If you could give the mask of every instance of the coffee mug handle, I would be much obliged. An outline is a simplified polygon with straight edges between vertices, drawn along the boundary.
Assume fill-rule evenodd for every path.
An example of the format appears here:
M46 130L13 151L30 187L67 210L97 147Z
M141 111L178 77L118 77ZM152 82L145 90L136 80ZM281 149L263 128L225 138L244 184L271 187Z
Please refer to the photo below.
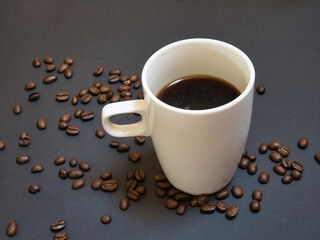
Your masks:
M108 104L103 108L102 113L102 124L105 130L109 135L117 137L145 136L150 136L150 127L147 120L147 114L148 106L145 100L129 100L131 101L126 101ZM125 113L137 113L142 116L142 120L136 123L123 125L120 125L112 123L109 118L116 115Z

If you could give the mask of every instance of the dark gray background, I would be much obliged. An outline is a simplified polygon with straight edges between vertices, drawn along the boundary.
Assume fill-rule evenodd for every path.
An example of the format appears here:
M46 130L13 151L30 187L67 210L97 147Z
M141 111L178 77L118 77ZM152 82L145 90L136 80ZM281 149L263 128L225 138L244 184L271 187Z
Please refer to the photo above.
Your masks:
M57 219L64 219L67 223L65 230L71 239L280 239L319 239L320 166L312 157L319 151L320 115L319 107L320 77L319 65L320 41L319 1L278 0L264 1L154 1L21 1L0 1L0 139L6 143L6 149L0 152L0 239L7 239L5 232L8 221L15 220L18 224L18 233L14 239L50 239L54 236L49 229L50 223ZM107 85L107 72L98 78L92 75L93 68L101 64L107 70L117 67L127 74L136 73L140 75L144 64L150 55L165 45L178 40L196 37L212 38L228 42L240 48L251 58L256 70L256 84L264 84L267 92L262 96L255 95L252 121L247 147L249 153L257 154L258 173L264 170L270 172L270 182L266 185L259 184L257 180L258 174L250 176L239 168L228 188L235 184L240 185L245 191L242 199L234 199L231 195L225 202L239 206L240 212L234 221L225 220L224 214L202 215L197 208L188 208L184 217L164 208L164 200L155 195L154 175L162 172L157 160L150 137L144 146L135 145L133 138L117 139L131 144L131 150L139 152L143 159L138 163L131 163L127 158L127 153L119 153L109 147L110 135L101 140L94 136L95 129L101 128L100 113L102 106L96 103L96 98L82 108L96 112L95 120L85 123L73 118L71 123L82 130L78 137L69 137L57 128L60 115L67 112L73 113L76 107L68 103L55 102L55 94L60 91L69 91L73 96L83 87L89 86L98 79ZM267 155L258 154L259 143L280 140L291 149L290 160L300 160L305 167L302 179L287 186L281 183L281 178L272 171L272 164ZM89 162L92 168L84 177L87 186L77 191L71 190L71 179L61 180L57 175L59 167L53 164L53 160L59 155ZM45 64L36 70L31 63L36 56L41 59L46 56L52 56L58 66L65 57L72 57L75 62L73 66L74 76L69 81L60 74L58 81L50 85L41 84L45 74ZM141 169L145 170L147 194L137 202L131 202L128 210L123 212L118 207L119 201L125 194L125 175L128 170ZM116 192L110 193L92 190L90 184L103 171L111 171L121 184ZM259 214L251 213L248 206L251 200L251 192L258 188L263 191L264 197ZM31 80L35 81L41 97L37 102L28 102L24 84ZM19 135L25 129L31 137L31 145L26 148L18 147ZM26 165L17 165L15 159L18 154L29 154L32 160ZM305 150L298 149L296 145L298 139L303 136L309 138L309 147ZM35 127L36 120L41 117L47 120L48 128L42 132ZM36 196L28 193L27 188L32 183L40 184L41 190ZM43 164L45 169L43 173L31 174L30 167L37 163ZM110 214L113 220L110 225L100 224L100 217L104 214ZM20 104L24 111L16 117L11 110L15 104ZM135 115L128 121L125 116L118 121L127 122L135 120ZM138 91L134 91L135 99Z

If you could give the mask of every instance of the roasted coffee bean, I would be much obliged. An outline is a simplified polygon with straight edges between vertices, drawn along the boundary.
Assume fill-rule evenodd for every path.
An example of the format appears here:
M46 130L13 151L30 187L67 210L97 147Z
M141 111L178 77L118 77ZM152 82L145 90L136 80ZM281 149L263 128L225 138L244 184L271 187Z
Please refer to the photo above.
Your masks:
M146 140L145 137L141 136L136 136L135 138L135 142L140 145L144 144Z
M291 167L291 163L289 159L287 159L283 158L281 162L282 166L286 169L290 169Z
M167 193L167 191L161 188L156 188L156 195L160 197L165 197Z
M7 226L6 232L7 236L12 237L16 235L17 231L17 223L14 221L10 221Z
M123 85L125 85L129 86L131 83L131 81L129 80L127 80L123 82Z
M78 169L71 169L68 174L68 177L72 179L76 179L81 178L83 177L84 173L82 170Z
M131 82L135 82L139 80L139 78L138 74L131 74L129 78L129 79Z
M70 125L66 122L59 122L59 129L64 130L66 130L69 126Z
M131 97L132 96L132 92L130 91L122 91L120 94L121 97Z
M109 191L107 192L115 191L118 187L118 181L116 180L105 180L107 181L103 181L101 184L101 189L104 191Z
M243 157L243 159L242 157L239 163L238 167L242 169L247 169L250 163L250 161L247 157Z
M72 185L72 189L76 190L81 188L85 185L85 181L82 179L77 179L79 180L75 180Z
M186 213L187 205L185 204L179 204L176 210L176 213L179 215L184 215L185 211Z
M70 113L67 113L63 114L60 118L60 122L68 122L66 123L70 122L70 121L72 117Z
M243 191L241 187L237 185L234 185L231 190L232 193L235 198L241 198L243 195Z
M302 163L301 163L297 161L293 161L291 165L291 167L293 170L297 170L301 172L304 170Z
M170 198L166 200L165 204L166 208L170 209L174 209L177 208L178 204L178 201L174 200L176 199Z
M141 170L136 170L135 173L135 179L140 182L144 180L145 176L145 175L144 171L140 169Z
M277 150L278 153L283 157L287 157L288 156L290 152L288 148L282 145L283 146L279 146Z
M105 137L105 133L104 130L100 129L97 129L95 133L95 135L99 138L104 138Z
M143 186L138 186L136 189L136 190L140 195L144 195L146 192L146 188Z
M51 65L46 66L46 71L49 72L53 71L56 67L54 64L49 64Z
M254 190L252 193L252 198L253 200L262 201L263 197L262 196L262 192L259 190Z
M248 174L252 175L256 174L256 173L258 169L257 164L253 163L250 163L247 169Z
M93 75L98 76L102 74L104 69L104 67L100 65L96 67L93 71Z
M46 56L43 60L43 62L48 64L52 64L54 61L52 57L47 56L47 58Z
M20 105L15 105L13 109L13 113L16 115L20 114L22 110L22 109Z
M315 154L314 157L316 161L320 164L320 152L319 152Z
M28 98L30 102L31 101L34 102L32 101L36 101L40 98L40 94L36 92L35 93L31 93Z
M201 209L200 207L202 213L213 213L216 209L216 205L213 203L207 203L203 205L202 204Z
M103 180L108 180L112 178L112 173L110 172L104 172L100 174L100 178Z
M293 179L292 176L288 175L285 175L283 176L281 181L283 182L281 183L287 184L291 183Z
M79 163L79 168L84 171L89 171L91 168L89 164L89 163L82 161Z
M220 212L224 212L228 209L228 205L222 201L219 201L216 205L216 209Z
M25 85L24 89L27 90L31 90L35 88L36 86L35 82L31 81L29 83L28 81Z
M100 90L96 87L93 86L89 88L89 92L93 95L98 95L100 91L98 91Z
M37 58L34 59L32 65L33 63L33 66L37 68L38 67L40 67L41 63L41 61Z
M59 73L62 73L66 71L69 67L69 65L65 63L63 64L61 64L57 70Z
M66 240L67 238L68 237L66 232L58 232L54 234L54 236L53 240Z
M233 205L227 210L226 215L226 217L230 220L234 219L237 215L239 211L239 210L238 206L234 205Z
M158 174L160 175L155 175L154 178L155 181L158 182L162 182L167 180L166 176L163 174Z
M69 166L72 167L76 167L78 162L79 161L75 158L71 158L69 161Z
M229 192L226 188L224 189L223 189L215 193L215 197L217 200L221 200L225 199L229 196Z
M33 173L42 172L44 168L43 167L41 164L36 164L31 168L31 172Z
M30 143L31 140L30 137L29 137L27 132L23 131L22 133L21 131L19 145L25 147L27 147Z
M58 176L62 179L66 179L68 176L68 171L66 169L62 168L60 168L58 174Z
M118 152L127 152L131 149L130 148L129 144L124 143L120 143L117 148Z
M107 99L107 95L105 94L99 94L98 97L97 101L99 101L97 102L103 104L106 103Z
M74 61L72 60L74 59L68 57L64 59L64 63L70 65L72 65Z
M139 153L135 152L130 152L129 157L128 155L129 160L131 160L133 162L138 162L141 158Z
M93 111L86 111L82 113L81 116L81 120L86 121L92 120L93 119L95 115Z
M180 193L183 193L181 191L175 188L170 190L169 189L168 196L171 197L176 197L174 196Z
M71 104L74 105L76 105L78 103L79 99L80 98L76 95L74 95L71 100Z
M81 98L81 102L84 104L86 104L90 102L92 97L92 95L88 93L84 94Z
M18 157L17 155L16 162L19 164L24 164L30 161L30 157L27 155L19 155Z
M252 200L250 204L250 208L252 212L256 213L260 211L260 205L259 201L255 200Z
M265 172L261 172L258 178L258 181L263 184L265 184L269 182L270 177L269 173L264 171Z
M67 101L69 98L69 93L67 92L60 92L56 94L56 100L61 102L63 101Z
M119 206L121 210L127 210L129 206L129 202L128 198L122 198L120 201L120 202Z
M299 139L297 144L299 148L303 149L307 148L308 144L308 139L304 137L303 137Z
M100 223L106 224L110 224L112 220L110 216L108 215L103 215L100 220L102 222Z
M2 141L0 141L0 150L6 149L5 148L5 143Z
M20 134L20 139L27 139L28 137L28 133L26 131L22 131Z
M36 124L39 129L42 130L46 129L47 125L45 119L40 118L40 119L37 120L37 124Z
M74 117L79 118L80 118L82 114L84 111L84 109L82 108L77 108L74 113Z
M80 131L79 128L75 127L69 126L66 131L67 134L70 135L74 136L79 134Z
M209 199L208 195L204 194L200 195L199 195L197 199L197 203L199 207L200 207L205 204L208 203Z
M116 94L112 96L110 100L111 103L118 102L120 101L121 97L119 94Z
M130 188L134 189L137 185L137 180L133 179L131 179L127 181L126 186L127 191L129 188Z
M274 165L273 169L277 174L281 175L285 175L286 171L286 170L282 165L278 164Z
M34 194L40 191L40 186L35 184L31 184L28 189L29 192L33 194Z
M89 93L89 88L82 88L79 92L78 96L79 95L81 97L86 94Z
M99 190L101 188L101 184L103 181L103 180L99 178L99 179L94 180L91 185L92 189L97 190Z
M138 92L137 99L144 99L144 95L143 92Z
M98 80L94 82L93 85L95 87L99 89L101 88L102 84L102 82Z
M65 157L61 156L57 157L54 161L54 164L57 165L61 165L65 163L66 159Z
M170 188L171 186L170 182L157 182L157 185L159 188L166 189Z
M109 70L109 75L121 75L122 72L121 69L113 69Z
M250 154L248 154L247 157L250 161L251 162L257 161L256 160L256 155Z
M102 93L109 93L111 90L112 89L108 86L101 86L99 90L101 94Z
M129 101L132 100L132 97L127 96L123 97L124 102L125 101Z
M127 174L127 180L134 179L134 171L129 171Z
M45 84L49 84L54 82L58 79L57 75L53 74L49 75L48 75L43 78L43 83Z
M133 88L135 89L139 89L140 88L142 84L141 81L136 81L135 83L134 81Z
M65 70L64 74L65 78L69 78L68 79L72 78L73 74L73 70L70 68L69 68Z
M262 85L258 85L256 89L256 91L259 95L263 95L265 92L265 87Z
M123 82L129 79L129 76L127 75L123 75L120 77L120 81Z
M129 188L127 193L127 197L130 199L135 201L139 199L140 195L137 191L131 188Z
M109 146L113 148L117 148L120 144L121 143L115 140L111 140L109 143Z
M296 170L292 170L291 175L294 180L300 180L301 176L302 178L302 173L300 171Z
M242 154L242 158L246 158L248 153L246 148L245 148Z
M63 229L64 229L64 228L66 224L64 220L55 220L57 221L53 221L50 225L51 232L52 231L59 231Z
M174 196L175 200L180 201L189 201L191 200L191 196L189 194L183 193L179 193ZM199 203L199 200L198 201Z
M281 153L280 155L278 152L271 152L269 155L270 160L271 160L276 163L280 163L282 159Z
M269 144L269 149L272 150L277 150L280 145L281 147L282 143L278 141L274 141L270 143Z
M126 91L130 91L131 87L127 85L119 85L117 89L119 92Z
M262 154L265 154L268 150L268 145L266 143L262 143L259 148L259 152Z

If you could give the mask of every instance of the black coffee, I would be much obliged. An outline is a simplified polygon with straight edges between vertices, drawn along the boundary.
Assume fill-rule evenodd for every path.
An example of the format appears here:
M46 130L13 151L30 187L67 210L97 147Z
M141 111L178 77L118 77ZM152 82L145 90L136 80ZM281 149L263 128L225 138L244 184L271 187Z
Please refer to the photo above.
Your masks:
M216 77L203 75L198 75L196 76L190 76L181 78L173 81L165 86L158 92L157 97L162 101L172 106L179 108L191 110L200 110L213 108L218 107L227 103L235 99L241 94L239 90L235 87L229 83L222 79Z

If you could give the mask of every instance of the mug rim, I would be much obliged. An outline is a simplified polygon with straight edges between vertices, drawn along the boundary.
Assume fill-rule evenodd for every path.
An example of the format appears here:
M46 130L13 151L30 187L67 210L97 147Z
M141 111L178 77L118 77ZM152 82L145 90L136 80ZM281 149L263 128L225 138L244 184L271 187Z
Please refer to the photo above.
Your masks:
M158 50L148 59L143 68L141 77L143 89L152 100L157 104L169 110L185 114L200 115L205 114L209 114L217 112L223 111L232 107L240 102L248 96L254 85L255 79L255 70L253 65L251 61L247 55L242 51L238 48L228 43L218 40L206 38L192 38L190 39L186 39L177 41L169 44L163 47ZM146 81L146 75L149 67L157 56L161 54L165 51L167 51L171 48L191 42L209 43L213 43L218 44L231 49L241 56L248 66L250 75L249 77L249 81L244 91L237 97L231 101L223 105L214 108L199 110L193 110L178 108L165 103L156 97L150 90Z

